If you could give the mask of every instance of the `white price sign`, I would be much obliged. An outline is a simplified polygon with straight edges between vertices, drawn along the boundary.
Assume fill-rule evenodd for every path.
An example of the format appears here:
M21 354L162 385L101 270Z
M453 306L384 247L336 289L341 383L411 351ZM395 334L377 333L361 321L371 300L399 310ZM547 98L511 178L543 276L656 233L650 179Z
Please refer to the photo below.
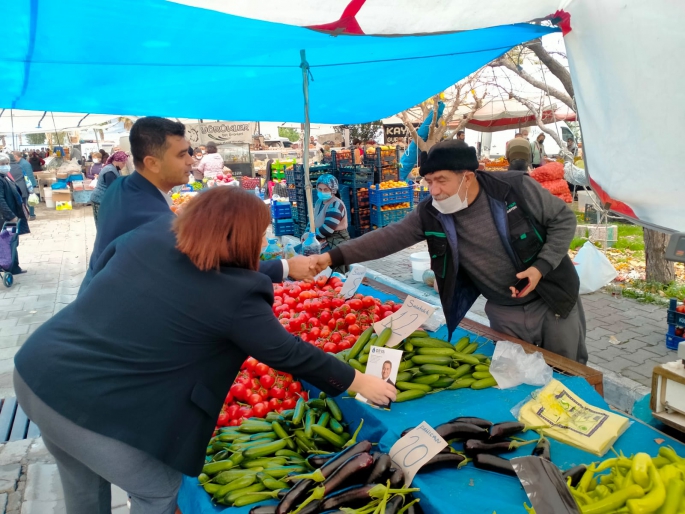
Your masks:
M421 301L411 296L407 296L401 309L400 309L392 315L373 324L374 330L379 335L385 328L390 327L393 333L385 346L392 347L397 346L399 343L431 317L436 307Z
M329 266L322 271L314 277L314 281L317 282L320 278L324 278L328 280L332 274L332 270Z
M351 269L341 289L340 294L346 299L351 298L356 292L364 277L366 273L366 268L363 266L356 266Z
M419 469L449 444L425 421L397 441L389 451L389 455L394 463L401 468L404 474L405 480L404 486L407 487L412 481Z

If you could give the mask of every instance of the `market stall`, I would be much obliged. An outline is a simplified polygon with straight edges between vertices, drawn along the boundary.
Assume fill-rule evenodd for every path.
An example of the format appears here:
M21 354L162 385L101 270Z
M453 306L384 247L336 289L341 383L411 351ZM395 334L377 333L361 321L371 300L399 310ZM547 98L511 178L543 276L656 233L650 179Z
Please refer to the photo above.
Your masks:
M473 416L497 422L516 421L512 410L529 399L537 387L522 385L509 389L490 388L481 390L465 389L440 391L417 400L394 404L390 411L376 409L344 394L336 399L350 432L365 420L356 440L367 440L378 443L377 451L388 452L405 430L425 421L434 427L460 416ZM525 512L523 502L530 502L518 478L476 468L470 463L459 470L455 465L418 473L411 486L420 490L413 493L420 501L421 508L426 514L454 512L457 504L460 512L489 514L493 512ZM554 377L581 399L597 409L610 409L601 396L601 374L593 373L591 369L542 350L549 364L565 373L555 373ZM613 449L628 455L644 452L655 457L661 449L671 445L680 456L685 455L685 446L652 428L637 421L630 421L630 425L614 444ZM182 514L206 514L224 512L240 514L249 512L253 505L241 507L223 507L214 504L195 478L185 477L179 495L179 506ZM613 456L613 452L601 457L552 439L550 446L551 460L560 470L567 470L581 464L587 465ZM480 343L478 353L492 355L495 345L485 337L500 339L497 333L477 323L466 321L456 331L453 342L466 335ZM373 283L374 287L362 285L358 292L384 300L400 300L401 293ZM530 455L532 446L527 446L508 454L507 458ZM431 334L435 337L446 338L446 330L444 326ZM310 393L310 398L316 398L319 391L304 384ZM534 433L520 434L523 439L531 440L539 437ZM575 374L584 375L594 383L594 387L582 376L567 376ZM276 505L276 500L267 500L266 504ZM528 344L527 350L540 350Z

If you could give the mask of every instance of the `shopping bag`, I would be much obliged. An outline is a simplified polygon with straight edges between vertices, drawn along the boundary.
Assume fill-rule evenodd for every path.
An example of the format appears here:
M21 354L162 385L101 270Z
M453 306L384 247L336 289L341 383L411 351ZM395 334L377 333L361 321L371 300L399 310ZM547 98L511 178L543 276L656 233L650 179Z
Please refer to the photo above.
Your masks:
M11 246L13 234L4 228L0 233L0 267L5 270L11 270L13 262L12 255L12 246Z
M599 251L595 245L588 241L583 246L579 251L573 260L580 279L580 294L588 294L596 291L603 287L616 278L618 274L609 260Z
M32 206L36 206L39 204L39 200L38 196L34 193L31 193L29 196L27 201L28 205Z
M34 189L34 187L32 183L28 177L24 176L24 179L26 184L27 190L29 193L33 193Z

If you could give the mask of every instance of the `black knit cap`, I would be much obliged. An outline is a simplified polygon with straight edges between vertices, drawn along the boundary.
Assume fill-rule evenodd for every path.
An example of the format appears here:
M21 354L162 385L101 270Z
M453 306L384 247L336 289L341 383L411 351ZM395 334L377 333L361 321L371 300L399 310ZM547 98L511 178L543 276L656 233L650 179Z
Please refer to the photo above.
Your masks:
M479 164L475 148L466 146L464 142L459 140L447 140L434 145L429 152L422 152L420 158L420 168L419 173L422 177L428 174L442 170L459 171L477 171Z

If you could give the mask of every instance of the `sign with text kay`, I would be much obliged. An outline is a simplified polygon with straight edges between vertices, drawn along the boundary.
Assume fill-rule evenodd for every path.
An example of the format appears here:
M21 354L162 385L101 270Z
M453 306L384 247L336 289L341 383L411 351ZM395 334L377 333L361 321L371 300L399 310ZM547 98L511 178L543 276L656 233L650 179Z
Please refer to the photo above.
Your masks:
M414 331L418 329L423 323L431 317L436 307L421 301L411 296L407 296L401 309L389 316L373 324L374 330L379 335L384 329L388 327L392 329L392 334L386 345L388 347L392 347L396 346L404 339Z

